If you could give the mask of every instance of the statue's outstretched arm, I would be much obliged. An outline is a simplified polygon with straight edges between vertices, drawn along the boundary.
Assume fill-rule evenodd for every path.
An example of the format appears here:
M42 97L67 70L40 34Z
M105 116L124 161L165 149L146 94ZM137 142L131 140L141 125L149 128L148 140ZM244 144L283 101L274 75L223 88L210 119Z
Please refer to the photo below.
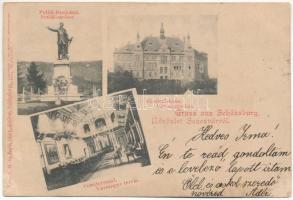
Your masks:
M47 29L54 32L58 32L58 30L56 29L52 29L54 28L47 27Z

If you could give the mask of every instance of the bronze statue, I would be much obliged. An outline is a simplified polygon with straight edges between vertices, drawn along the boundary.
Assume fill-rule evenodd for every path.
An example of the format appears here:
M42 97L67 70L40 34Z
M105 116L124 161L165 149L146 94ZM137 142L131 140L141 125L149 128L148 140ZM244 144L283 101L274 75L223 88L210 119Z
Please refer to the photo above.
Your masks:
M57 39L58 51L58 59L60 60L65 59L69 59L68 50L68 48L73 38L71 37L70 39L69 37L65 28L64 29L64 25L61 21L58 29L54 29L49 27L46 28L49 30L55 32L57 32L58 40Z

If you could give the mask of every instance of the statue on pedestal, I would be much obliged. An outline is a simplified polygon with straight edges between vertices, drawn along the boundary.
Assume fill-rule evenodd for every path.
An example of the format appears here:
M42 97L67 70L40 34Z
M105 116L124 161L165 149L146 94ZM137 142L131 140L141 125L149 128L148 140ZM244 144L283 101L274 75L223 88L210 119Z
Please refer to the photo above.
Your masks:
M71 37L70 39L69 37L65 28L64 29L64 25L61 21L58 29L54 29L49 27L46 28L49 30L55 32L57 32L57 36L58 54L58 60L69 59L68 49L70 44L71 43L73 38Z
M58 60L54 62L53 72L52 83L48 88L47 95L42 99L45 101L55 101L55 105L60 105L64 102L72 102L81 100L81 95L78 91L78 86L72 83L71 70L71 66L69 60L69 55L68 50L69 46L72 41L72 37L70 38L65 28L63 23L61 21L59 28L55 29L48 27L46 28L49 30L57 33L58 56Z

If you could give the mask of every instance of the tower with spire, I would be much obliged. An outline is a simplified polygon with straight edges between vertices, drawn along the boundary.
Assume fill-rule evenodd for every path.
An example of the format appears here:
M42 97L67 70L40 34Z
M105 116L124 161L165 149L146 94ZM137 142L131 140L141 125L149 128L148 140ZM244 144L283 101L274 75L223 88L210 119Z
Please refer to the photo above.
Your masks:
M190 40L190 35L188 32L187 37L186 41L184 36L184 49L187 50L192 49L192 48Z
M142 48L140 38L139 32L137 32L136 37L135 50L142 50Z
M163 40L165 39L164 27L163 23L161 23L160 34L160 39Z
M140 36L138 31L137 33L136 42L139 43L140 43Z

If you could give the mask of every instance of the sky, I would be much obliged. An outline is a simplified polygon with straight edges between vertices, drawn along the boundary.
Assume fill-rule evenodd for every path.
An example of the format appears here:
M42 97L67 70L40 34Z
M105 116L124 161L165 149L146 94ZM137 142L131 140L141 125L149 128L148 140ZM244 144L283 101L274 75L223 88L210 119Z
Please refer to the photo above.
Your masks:
M161 8L153 7L145 10L142 6L137 9L123 7L103 9L92 6L75 6L67 7L67 9L79 9L79 14L75 15L73 19L66 19L62 20L56 19L47 20L41 19L39 10L44 8L40 6L19 10L19 13L12 14L12 29L16 48L15 48L17 60L34 61L43 61L54 62L57 58L57 34L48 30L47 27L57 28L61 20L69 35L73 37L73 41L69 47L70 60L77 61L103 60L103 66L112 72L113 68L113 53L114 49L136 41L136 36L139 32L141 40L147 36L159 36L161 23L164 23L165 35L178 37L182 39L189 33L192 47L201 52L207 52L209 61L209 73L211 77L216 77L217 72L216 68L217 64L217 49L218 43L217 39L218 19L216 14L204 14L188 11L179 13L178 11L170 9L162 12ZM46 9L65 9L61 6L47 6Z
M49 31L46 27L48 26L52 28L58 28L60 22L64 22L64 27L71 38L72 35L73 39L69 49L70 56L73 61L102 59L102 49L101 40L102 36L101 25L101 19L100 15L96 13L94 9L88 8L77 8L80 10L80 14L72 19L65 19L61 20L57 19L51 20L42 20L39 13L40 8L35 7L31 7L20 17L16 16L15 18L16 24L13 28L18 29L15 31L16 39L16 53L19 60L55 61L57 58L57 33ZM46 7L46 9L62 9L55 6L54 8Z

